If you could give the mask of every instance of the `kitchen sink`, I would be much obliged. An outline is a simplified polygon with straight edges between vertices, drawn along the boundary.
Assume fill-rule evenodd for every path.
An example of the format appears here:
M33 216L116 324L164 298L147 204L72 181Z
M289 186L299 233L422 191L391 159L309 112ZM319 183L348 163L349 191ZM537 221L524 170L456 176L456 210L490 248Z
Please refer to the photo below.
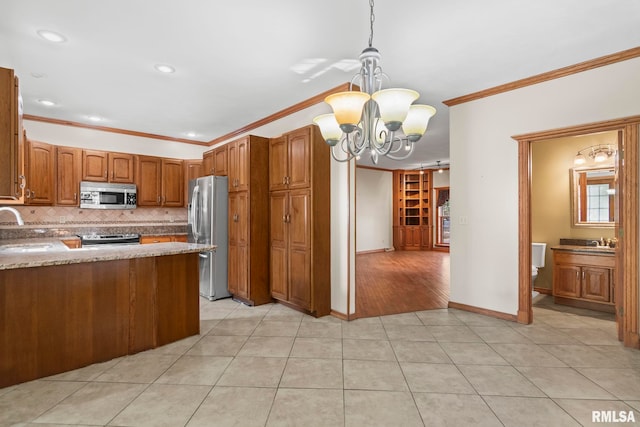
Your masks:
M32 244L24 244L8 245L0 246L0 253L29 253L46 252L57 251L61 249L58 245L51 243L34 243Z

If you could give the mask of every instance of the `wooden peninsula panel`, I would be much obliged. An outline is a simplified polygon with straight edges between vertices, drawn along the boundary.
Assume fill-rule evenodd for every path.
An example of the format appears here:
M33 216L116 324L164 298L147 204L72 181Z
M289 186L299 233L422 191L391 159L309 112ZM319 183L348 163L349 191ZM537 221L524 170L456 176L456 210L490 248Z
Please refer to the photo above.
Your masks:
M198 252L173 255L107 261L0 270L0 388L70 370L149 349L199 333L198 268Z

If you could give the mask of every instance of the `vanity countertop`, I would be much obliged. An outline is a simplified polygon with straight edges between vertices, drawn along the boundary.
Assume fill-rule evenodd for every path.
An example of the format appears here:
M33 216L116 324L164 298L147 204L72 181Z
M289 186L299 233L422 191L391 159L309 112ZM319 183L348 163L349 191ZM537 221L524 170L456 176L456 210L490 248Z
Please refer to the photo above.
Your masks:
M2 240L0 246L0 270L69 264L149 257L154 257L215 250L216 245L209 245L179 242L129 245L99 245L75 249L71 249L62 243L61 239L22 239L20 240ZM24 248L24 252L13 252L6 250L11 247ZM46 250L37 250L45 246L48 246Z
M555 250L573 252L577 253L605 255L615 255L617 249L606 246L590 246L568 245L556 245L550 247L551 250Z

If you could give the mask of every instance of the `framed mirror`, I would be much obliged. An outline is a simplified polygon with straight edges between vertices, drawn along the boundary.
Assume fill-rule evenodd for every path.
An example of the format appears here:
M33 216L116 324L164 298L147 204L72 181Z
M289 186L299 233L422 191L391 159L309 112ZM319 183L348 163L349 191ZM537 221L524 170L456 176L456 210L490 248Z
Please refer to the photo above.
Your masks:
M600 228L609 227L614 227L614 221L615 172L615 168L610 165L605 167L574 168L570 170L571 194L572 225L576 227L596 227Z

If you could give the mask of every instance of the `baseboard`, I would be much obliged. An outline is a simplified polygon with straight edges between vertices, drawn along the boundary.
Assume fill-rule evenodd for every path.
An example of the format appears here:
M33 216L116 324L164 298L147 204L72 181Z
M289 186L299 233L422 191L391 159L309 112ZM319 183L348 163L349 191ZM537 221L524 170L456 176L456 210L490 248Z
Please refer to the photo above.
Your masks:
M388 249L380 248L382 249L379 249L363 251L356 252L356 255L369 254L373 253L377 253L388 252Z
M330 315L331 315L338 318L342 320L348 321L349 319L347 315L343 313L333 310L331 310Z
M534 291L541 293L539 294L552 295L552 289L546 288L542 288L534 287Z
M497 318L502 320L506 320L516 322L518 316L510 314L487 309L477 307L459 303L449 301L448 306L450 308L462 310L471 312L492 317Z

